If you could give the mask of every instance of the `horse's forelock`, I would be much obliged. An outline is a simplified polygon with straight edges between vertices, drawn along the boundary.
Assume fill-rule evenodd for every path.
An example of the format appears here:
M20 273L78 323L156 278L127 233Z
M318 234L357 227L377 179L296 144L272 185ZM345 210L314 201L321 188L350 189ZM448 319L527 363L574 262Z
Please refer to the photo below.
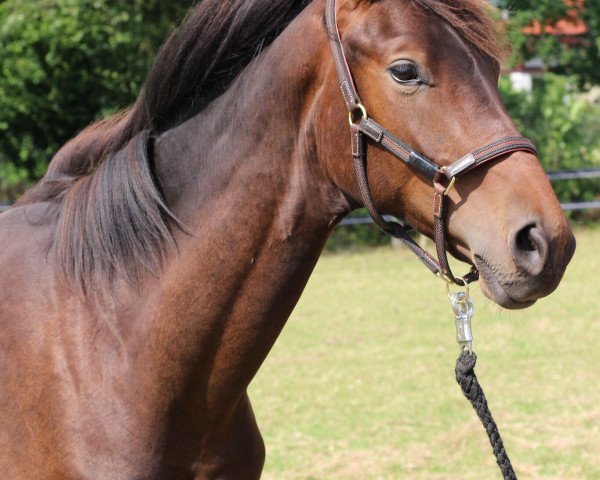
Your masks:
M432 12L443 20L456 30L460 36L473 46L496 61L501 62L509 52L509 47L506 39L504 26L498 19L493 6L486 0L412 0L415 4L424 9Z

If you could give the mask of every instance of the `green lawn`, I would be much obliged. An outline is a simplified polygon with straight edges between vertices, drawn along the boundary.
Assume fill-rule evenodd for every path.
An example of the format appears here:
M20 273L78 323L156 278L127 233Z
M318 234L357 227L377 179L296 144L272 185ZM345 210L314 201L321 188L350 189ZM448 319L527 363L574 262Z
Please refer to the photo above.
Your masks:
M267 449L264 479L500 479L484 429L453 378L457 349L452 311L441 282L429 274L409 252L385 247L372 251L323 256L296 310L251 387L250 394ZM554 294L526 311L504 312L475 291L474 348L479 358L476 370L505 441L506 448L521 479L600 479L600 253L600 231L577 231L578 250L561 286Z

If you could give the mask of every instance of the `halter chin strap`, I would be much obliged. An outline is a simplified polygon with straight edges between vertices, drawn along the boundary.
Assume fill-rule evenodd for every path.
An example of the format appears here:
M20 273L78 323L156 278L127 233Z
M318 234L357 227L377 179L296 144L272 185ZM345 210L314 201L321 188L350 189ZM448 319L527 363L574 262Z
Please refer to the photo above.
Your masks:
M367 115L367 111L361 101L344 52L338 27L336 13L336 0L326 0L325 23L331 49L343 96L348 109L352 143L352 154L358 188L365 206L376 224L384 231L403 242L425 265L429 270L446 281L461 285L465 285L478 279L479 274L475 266L465 277L455 277L448 262L445 235L445 221L447 197L457 177L489 161L517 151L524 151L537 155L536 148L531 141L523 137L505 137L478 149L448 166L441 167L425 156L417 152ZM434 197L434 239L436 247L437 260L415 242L408 233L412 229L395 222L386 221L378 211L370 192L366 168L368 141L379 145L433 183Z

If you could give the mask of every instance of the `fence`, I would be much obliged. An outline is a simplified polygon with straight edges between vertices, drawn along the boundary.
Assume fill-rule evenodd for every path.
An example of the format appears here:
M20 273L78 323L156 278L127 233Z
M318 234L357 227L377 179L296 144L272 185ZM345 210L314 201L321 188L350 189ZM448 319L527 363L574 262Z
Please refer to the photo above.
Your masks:
M552 172L547 173L550 181L573 180L593 179L600 178L600 168L598 169L586 169ZM600 209L600 201L590 201L588 202L576 202L562 203L561 205L564 211L578 211L596 209ZM356 217L354 218L345 218L340 224L341 226L346 225L357 225L374 223L370 217ZM10 208L10 204L0 203L0 213Z

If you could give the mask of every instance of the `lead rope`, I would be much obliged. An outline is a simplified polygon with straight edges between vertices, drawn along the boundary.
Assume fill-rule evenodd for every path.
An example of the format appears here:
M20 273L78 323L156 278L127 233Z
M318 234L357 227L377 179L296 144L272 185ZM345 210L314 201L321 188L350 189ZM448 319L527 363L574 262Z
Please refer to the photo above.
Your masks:
M471 403L485 429L492 447L497 463L502 473L504 480L518 480L504 446L502 439L487 402L485 395L474 371L476 365L477 357L472 348L473 336L471 326L471 321L474 314L474 305L469 293L468 284L465 291L450 295L447 289L455 315L457 339L461 352L457 360L455 369L456 379L466 397Z

